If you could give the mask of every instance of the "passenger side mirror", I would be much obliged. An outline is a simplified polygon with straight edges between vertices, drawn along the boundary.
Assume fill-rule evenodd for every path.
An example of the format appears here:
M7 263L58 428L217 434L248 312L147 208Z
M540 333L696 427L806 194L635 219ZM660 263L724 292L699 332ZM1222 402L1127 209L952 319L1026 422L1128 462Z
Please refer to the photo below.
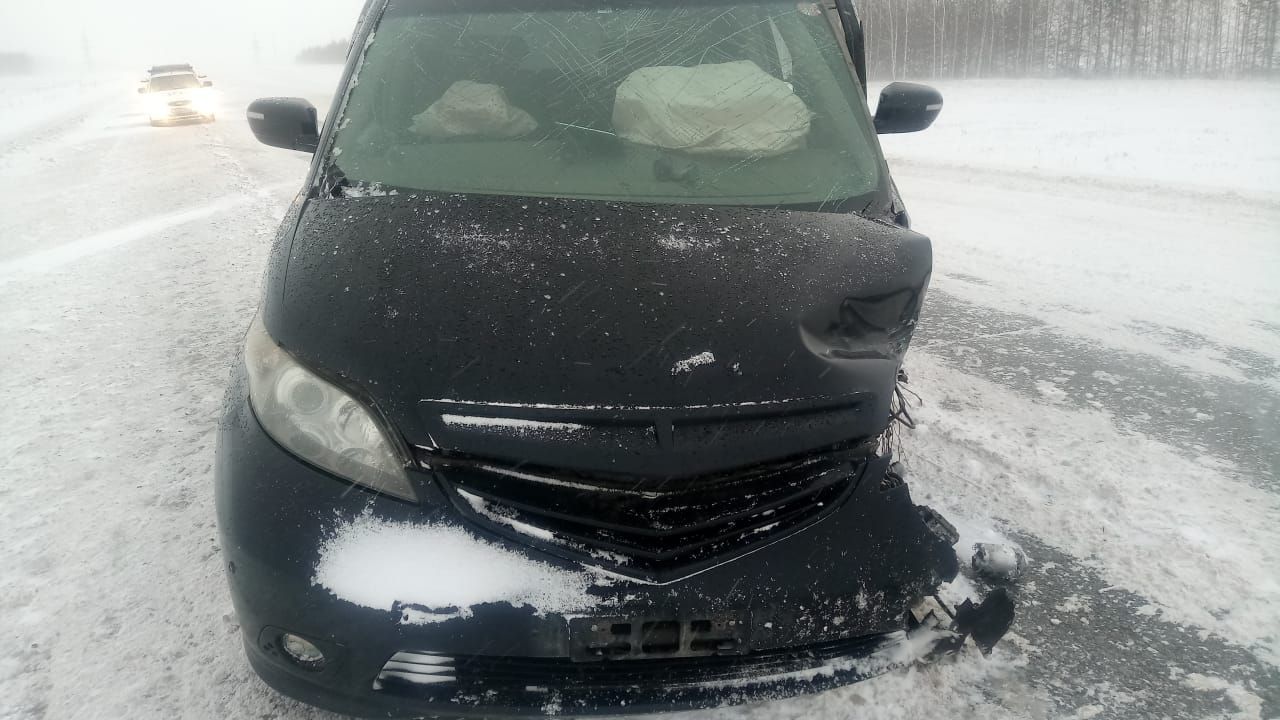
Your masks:
M213 87L213 82L209 80L206 80L202 81L202 86L207 88L208 87Z
M879 134L911 133L926 129L932 125L943 107L942 94L932 87L913 83L893 82L882 90L874 119L875 130Z
M138 95L139 94L144 94L147 92L147 88L145 86L141 86L137 88Z
M251 129L257 139L264 144L294 150L314 153L319 145L318 115L316 108L307 100L300 98L264 98L256 100L248 106L247 117Z

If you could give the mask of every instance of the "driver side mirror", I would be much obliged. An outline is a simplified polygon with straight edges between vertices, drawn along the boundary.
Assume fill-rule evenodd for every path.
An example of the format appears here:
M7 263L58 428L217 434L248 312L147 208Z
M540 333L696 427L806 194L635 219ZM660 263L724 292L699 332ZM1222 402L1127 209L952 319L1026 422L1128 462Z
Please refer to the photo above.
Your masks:
M147 90L147 86L141 86L137 88L137 93L140 94L146 94Z
M213 82L209 80L206 80L202 81L202 86L207 88L209 87L213 87Z
M310 102L301 98L264 98L253 101L248 107L247 118L252 132L260 142L276 147L314 153L319 145L318 111Z
M943 106L942 94L930 86L903 82L894 82L884 88L881 93L874 119L874 126L878 134L889 134L917 132L929 128L939 114Z

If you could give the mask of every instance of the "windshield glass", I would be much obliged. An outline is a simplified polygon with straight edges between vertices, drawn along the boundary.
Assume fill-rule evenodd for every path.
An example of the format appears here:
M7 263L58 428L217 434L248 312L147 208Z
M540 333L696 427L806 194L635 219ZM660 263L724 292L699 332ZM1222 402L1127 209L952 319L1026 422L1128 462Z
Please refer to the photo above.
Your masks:
M151 78L149 85L149 89L153 92L158 92L200 87L201 84L194 74L179 74L175 75L164 75Z
M820 209L860 209L885 192L882 162L859 87L844 58L838 38L816 4L785 2L687 4L679 6L634 3L584 10L560 6L532 11L474 11L476 4L393 0L381 21L339 119L331 163L349 182L420 190L678 203L814 206Z

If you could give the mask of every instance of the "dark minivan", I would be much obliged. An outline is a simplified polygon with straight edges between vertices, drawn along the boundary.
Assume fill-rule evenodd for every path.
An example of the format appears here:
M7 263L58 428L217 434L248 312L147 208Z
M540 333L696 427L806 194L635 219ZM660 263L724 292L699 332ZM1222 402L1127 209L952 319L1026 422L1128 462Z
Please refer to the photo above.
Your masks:
M897 83L886 89L874 119L867 110L861 27L852 5L781 0L370 0L363 12L334 108L321 130L315 108L299 98L263 99L248 108L250 126L263 143L315 153L308 180L280 229L265 280L265 294L233 374L217 457L217 512L231 589L250 664L271 687L313 705L364 716L514 716L658 711L781 697L855 681L960 646L966 623L919 608L958 572L954 530L930 509L914 505L889 449L893 397L931 273L930 241L910 231L875 134L925 129L941 109L941 96L925 87Z

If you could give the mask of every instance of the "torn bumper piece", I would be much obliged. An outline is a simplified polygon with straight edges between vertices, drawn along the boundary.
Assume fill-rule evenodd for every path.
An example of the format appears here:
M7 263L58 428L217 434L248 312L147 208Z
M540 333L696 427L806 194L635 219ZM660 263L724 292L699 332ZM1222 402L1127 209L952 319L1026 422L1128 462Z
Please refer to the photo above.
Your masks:
M941 632L942 636L930 651L932 656L957 653L968 639L972 639L983 655L989 655L1011 627L1015 616L1015 604L1005 588L995 588L979 604L967 599L952 610L937 595L913 609L911 621L912 632L931 631Z

